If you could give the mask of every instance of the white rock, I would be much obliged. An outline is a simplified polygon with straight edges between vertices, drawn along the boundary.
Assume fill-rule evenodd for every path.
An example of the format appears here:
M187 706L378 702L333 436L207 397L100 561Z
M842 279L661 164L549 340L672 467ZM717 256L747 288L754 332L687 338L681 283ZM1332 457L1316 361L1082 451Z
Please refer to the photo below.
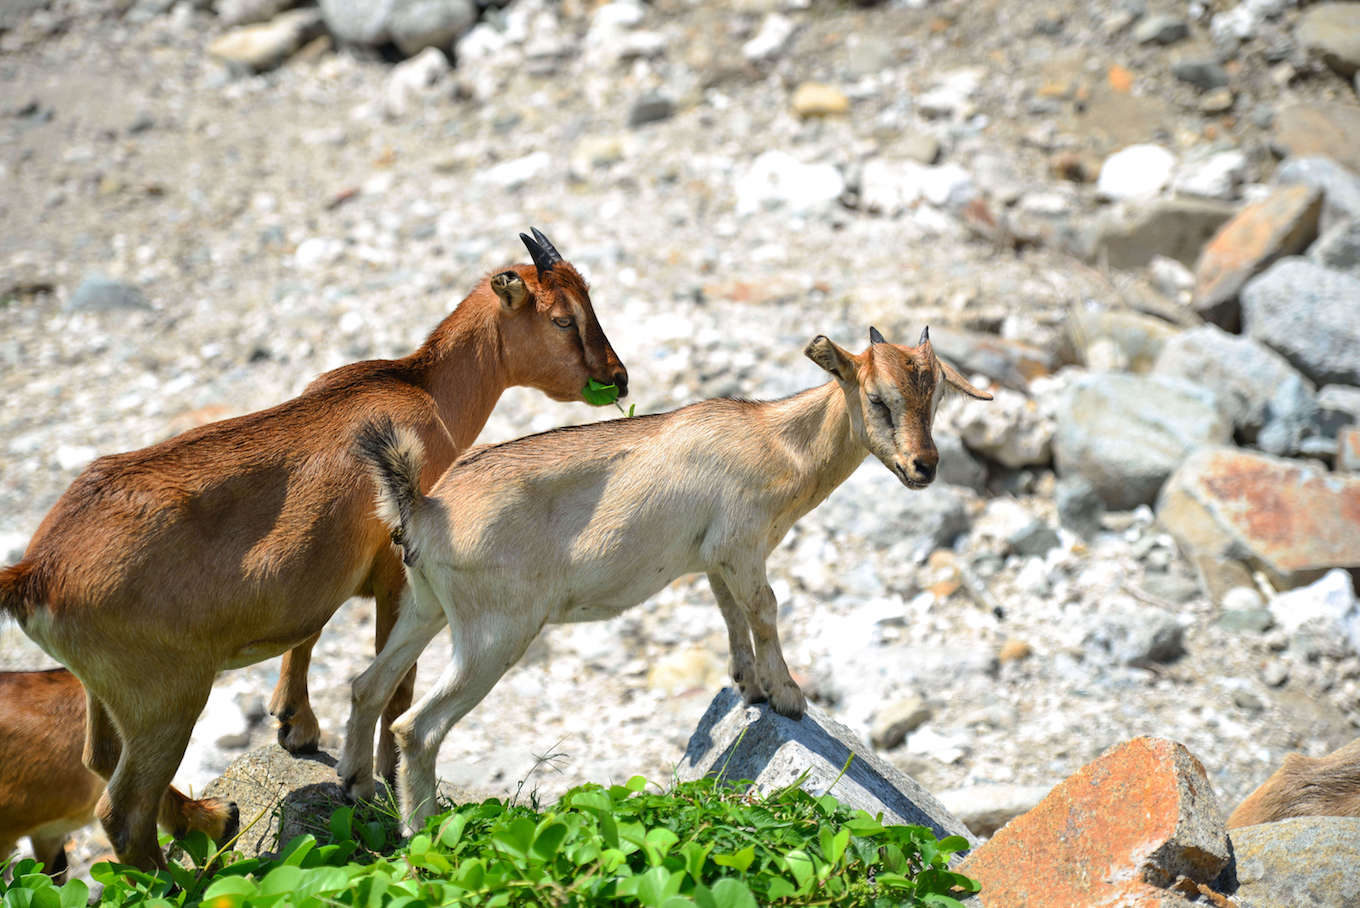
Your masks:
M435 47L427 47L415 56L394 65L387 79L384 95L384 112L389 119L397 119L406 115L414 103L433 94L438 84L452 69L445 54Z
M750 214L763 209L780 208L801 212L832 205L845 189L844 180L838 168L830 164L804 164L785 151L771 150L760 155L735 182L736 206L738 214Z
M1244 586L1238 586L1230 589L1223 595L1221 605L1224 610L1245 611L1258 609L1264 606L1264 600L1258 591L1253 588Z
M999 388L993 391L994 400L989 402L953 399L946 404L950 409L948 417L967 447L1012 468L1048 464L1052 458L1051 446L1055 428L1053 417L1043 412L1034 400L1015 390Z
M634 0L615 0L597 8L591 18L591 29L623 29L635 27L642 22L645 16L645 10L642 5Z
M1249 40L1254 34L1260 22L1247 3L1243 3L1232 9L1214 15L1210 24L1211 37L1218 43Z
M745 57L752 62L761 62L766 61L780 54L788 45L796 29L795 23L790 19L778 13L771 13L765 17L756 35L744 44L742 50Z
M92 447L84 445L77 445L61 444L56 447L55 456L59 467L64 471L74 470L85 466L97 456L97 451Z
M1181 165L1173 181L1173 189L1180 194L1227 200L1236 199L1240 193L1240 187L1246 178L1248 162L1245 154L1237 149L1217 153L1197 161L1187 161Z
M1307 624L1322 624L1328 634L1334 633L1348 639L1354 651L1360 654L1360 605L1349 572L1336 567L1311 585L1281 593L1270 600L1269 607L1278 625L1291 635Z
M455 55L462 66L466 67L481 61L490 61L504 52L508 44L505 35L494 27L482 21L471 28L458 39L455 46Z
M928 91L916 99L916 107L924 116L963 118L971 115L973 107L970 100L982 82L987 72L979 68L964 68L947 73Z
M1171 152L1159 146L1150 144L1141 144L1127 147L1115 153L1104 161L1097 183L1097 191L1102 197L1110 199L1134 199L1155 196L1168 184L1177 160Z
M1148 268L1153 285L1168 298L1177 299L1180 293L1191 290L1194 283L1194 275L1181 261L1156 254L1149 263Z
M925 756L946 764L957 763L969 751L965 743L960 737L943 735L927 727L919 729L907 737L906 749L909 754Z
M294 255L294 265L301 270L310 271L325 267L335 263L341 258L344 252L344 242L336 238L326 237L311 237L299 243Z
M255 70L264 70L276 66L291 54L307 39L317 33L322 21L320 13L315 8L294 10L280 15L268 22L242 26L231 30L212 41L207 48L209 54L227 62L249 67Z
M546 151L538 151L522 157L501 163L488 169L481 175L481 179L496 186L509 189L518 187L536 178L548 170L551 164L551 157Z

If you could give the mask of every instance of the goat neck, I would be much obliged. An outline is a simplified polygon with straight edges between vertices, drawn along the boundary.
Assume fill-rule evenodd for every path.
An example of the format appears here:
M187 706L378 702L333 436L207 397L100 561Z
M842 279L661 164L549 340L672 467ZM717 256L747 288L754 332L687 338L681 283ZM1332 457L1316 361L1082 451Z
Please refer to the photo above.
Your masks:
M487 420L501 395L512 383L499 326L498 303L494 295L481 286L441 322L417 351L407 358L419 384L432 396L441 419L449 431L458 450L471 446Z
M844 394L836 382L832 381L768 405L764 415L772 442L792 467L788 477L791 516L795 520L819 504L850 476L869 453L855 435Z

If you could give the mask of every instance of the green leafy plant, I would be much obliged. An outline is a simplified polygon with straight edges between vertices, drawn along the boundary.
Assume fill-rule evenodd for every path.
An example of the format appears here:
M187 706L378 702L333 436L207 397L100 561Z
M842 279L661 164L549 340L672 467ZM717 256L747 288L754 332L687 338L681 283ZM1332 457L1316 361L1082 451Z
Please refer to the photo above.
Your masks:
M588 403L594 406L605 406L612 403L626 416L632 418L635 414L635 404L630 405L626 412L618 401L619 395L619 388L614 383L604 384L591 377L582 390L583 399Z
M887 825L863 812L845 808L829 795L817 797L792 786L764 796L708 780L680 784L665 792L652 790L641 776L620 785L583 784L544 810L494 799L458 806L429 820L421 832L395 848L388 823L359 819L364 808L340 807L321 834L296 837L278 856L222 863L207 838L192 835L181 843L184 861L154 875L116 864L97 864L92 875L104 888L100 904L157 908L328 908L344 905L384 908L453 905L500 906L646 906L650 908L754 908L758 905L907 906L962 907L959 896L978 891L977 883L948 869L948 856L968 846L961 837L938 840L927 827ZM12 884L0 884L0 904L10 908L79 908L89 891L77 880L58 888L28 859L17 864Z

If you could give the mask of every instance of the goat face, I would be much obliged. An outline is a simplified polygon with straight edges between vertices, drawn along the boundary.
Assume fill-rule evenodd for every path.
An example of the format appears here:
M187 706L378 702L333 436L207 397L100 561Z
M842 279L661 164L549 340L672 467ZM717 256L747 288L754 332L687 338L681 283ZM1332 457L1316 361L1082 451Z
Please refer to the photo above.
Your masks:
M861 443L910 489L923 489L935 478L939 455L932 438L931 427L942 389L947 384L975 398L990 400L991 395L972 386L956 370L936 357L926 329L916 347L888 344L876 329L870 328L870 348L857 355L844 350L824 336L815 337L804 352L837 380L844 394L853 431Z
M506 350L515 364L514 382L536 388L558 401L580 401L589 380L617 386L621 397L627 394L628 374L603 332L594 313L586 282L571 264L562 259L545 235L535 229L533 237L520 234L534 261L534 267L522 266L493 275L489 283L503 306L501 331Z

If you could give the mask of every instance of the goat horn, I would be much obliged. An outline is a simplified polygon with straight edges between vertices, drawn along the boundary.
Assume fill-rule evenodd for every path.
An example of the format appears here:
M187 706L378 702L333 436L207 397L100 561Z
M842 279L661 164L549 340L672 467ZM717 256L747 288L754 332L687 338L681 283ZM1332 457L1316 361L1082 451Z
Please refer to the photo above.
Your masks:
M532 238L528 234L520 233L520 238L528 251L537 270L538 275L541 279L545 273L551 269L560 258L555 258L546 251Z
M869 330L869 339L871 344L875 344L886 343L886 342L883 336L875 327L871 326Z
M544 233L535 227L531 227L531 232L534 238L546 254L549 261L550 265L562 261L562 257L550 240Z
M923 331L918 342L918 346L929 342L929 329L927 325L923 330Z

